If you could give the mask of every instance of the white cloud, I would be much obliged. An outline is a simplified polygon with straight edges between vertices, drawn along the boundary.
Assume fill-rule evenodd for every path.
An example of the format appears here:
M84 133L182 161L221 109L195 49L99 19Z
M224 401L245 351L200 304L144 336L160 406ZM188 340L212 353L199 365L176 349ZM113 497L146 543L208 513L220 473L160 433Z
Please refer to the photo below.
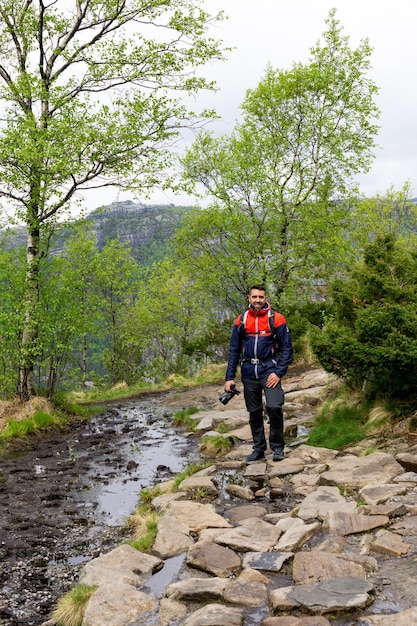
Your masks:
M239 107L243 100L247 89L255 87L262 77L268 63L276 68L289 69L295 61L307 62L310 49L326 29L325 21L332 6L337 9L336 16L352 46L356 47L361 39L368 38L373 49L371 77L380 89L377 102L381 110L379 143L374 164L370 172L359 179L362 191L368 195L384 191L393 184L398 189L409 180L417 197L417 117L414 110L417 92L415 77L417 61L417 47L415 43L415 26L417 22L417 2L413 0L398 0L394 3L382 3L377 0L206 0L206 8L212 13L223 10L230 19L213 27L213 35L222 38L226 45L236 47L225 62L214 63L205 70L205 74L218 82L219 92L201 94L198 99L199 106L214 107L223 118L211 126L216 133L229 133L239 115ZM155 193L154 201L178 203L178 198L168 193ZM105 194L108 203L109 197L108 190Z

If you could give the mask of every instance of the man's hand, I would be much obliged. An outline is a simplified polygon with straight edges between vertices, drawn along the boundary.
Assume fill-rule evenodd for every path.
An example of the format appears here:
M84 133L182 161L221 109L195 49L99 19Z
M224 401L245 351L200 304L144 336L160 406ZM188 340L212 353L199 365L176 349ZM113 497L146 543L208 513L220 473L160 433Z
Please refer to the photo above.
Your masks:
M235 385L235 381L234 380L230 380L225 382L225 390L226 392L230 392L231 391L231 387Z
M279 384L280 380L280 379L275 373L271 373L268 378L266 382L266 387L270 388L274 388Z

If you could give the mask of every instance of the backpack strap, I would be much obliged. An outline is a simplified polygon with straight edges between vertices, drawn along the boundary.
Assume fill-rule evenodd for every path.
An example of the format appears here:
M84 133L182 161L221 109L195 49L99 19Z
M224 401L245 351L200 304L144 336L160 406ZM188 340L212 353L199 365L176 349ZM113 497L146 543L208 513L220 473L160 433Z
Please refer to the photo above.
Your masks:
M246 309L240 316L240 320L239 333L243 338L244 334L246 326L246 321L248 313L248 309Z
M271 307L268 311L268 320L271 332L274 338L276 339L275 316L275 311ZM240 315L240 321L239 332L243 338L246 326L246 322L249 309L247 309Z

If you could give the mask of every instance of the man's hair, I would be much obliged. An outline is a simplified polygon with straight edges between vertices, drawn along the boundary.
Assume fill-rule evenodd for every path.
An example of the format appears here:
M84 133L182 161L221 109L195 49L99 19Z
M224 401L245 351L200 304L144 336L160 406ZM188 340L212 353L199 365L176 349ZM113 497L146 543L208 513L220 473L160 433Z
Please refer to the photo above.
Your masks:
M253 290L257 290L264 291L266 294L266 289L264 285L262 284L256 284L252 285L249 291L250 294L252 291Z

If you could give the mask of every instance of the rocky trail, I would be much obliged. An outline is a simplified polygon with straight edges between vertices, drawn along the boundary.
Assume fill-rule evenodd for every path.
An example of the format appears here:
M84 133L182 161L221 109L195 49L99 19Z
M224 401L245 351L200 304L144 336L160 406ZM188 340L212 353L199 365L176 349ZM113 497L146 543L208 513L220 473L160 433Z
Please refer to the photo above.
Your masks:
M180 438L175 444L183 466L201 457L196 452L205 435L214 433L220 422L229 426L225 437L232 437L235 444L227 455L210 460L212 465L183 481L178 491L172 492L172 474L178 471L173 461L158 464L150 482L160 487L152 505L159 515L157 538L150 553L143 553L120 543L125 532L115 521L94 543L84 547L82 562L76 564L62 590L77 581L98 587L88 602L82 626L334 626L413 626L417 620L417 447L408 432L408 423L397 424L393 430L342 453L304 444L305 435L321 403L333 392L334 382L321 370L290 373L285 381L287 447L285 460L275 464L270 453L265 462L246 464L245 459L252 446L242 396L235 397L225 408L217 400L222 387L209 387L167 394L151 400L160 421L178 408L201 407L196 435ZM80 524L79 541L90 541L91 527ZM51 618L42 622L4 621L7 626L26 623L56 626ZM126 476L130 455L124 455L117 472ZM58 521L62 512L62 500L56 507ZM0 605L8 600L4 585ZM46 586L49 569L42 569ZM158 444L152 444L153 457Z

